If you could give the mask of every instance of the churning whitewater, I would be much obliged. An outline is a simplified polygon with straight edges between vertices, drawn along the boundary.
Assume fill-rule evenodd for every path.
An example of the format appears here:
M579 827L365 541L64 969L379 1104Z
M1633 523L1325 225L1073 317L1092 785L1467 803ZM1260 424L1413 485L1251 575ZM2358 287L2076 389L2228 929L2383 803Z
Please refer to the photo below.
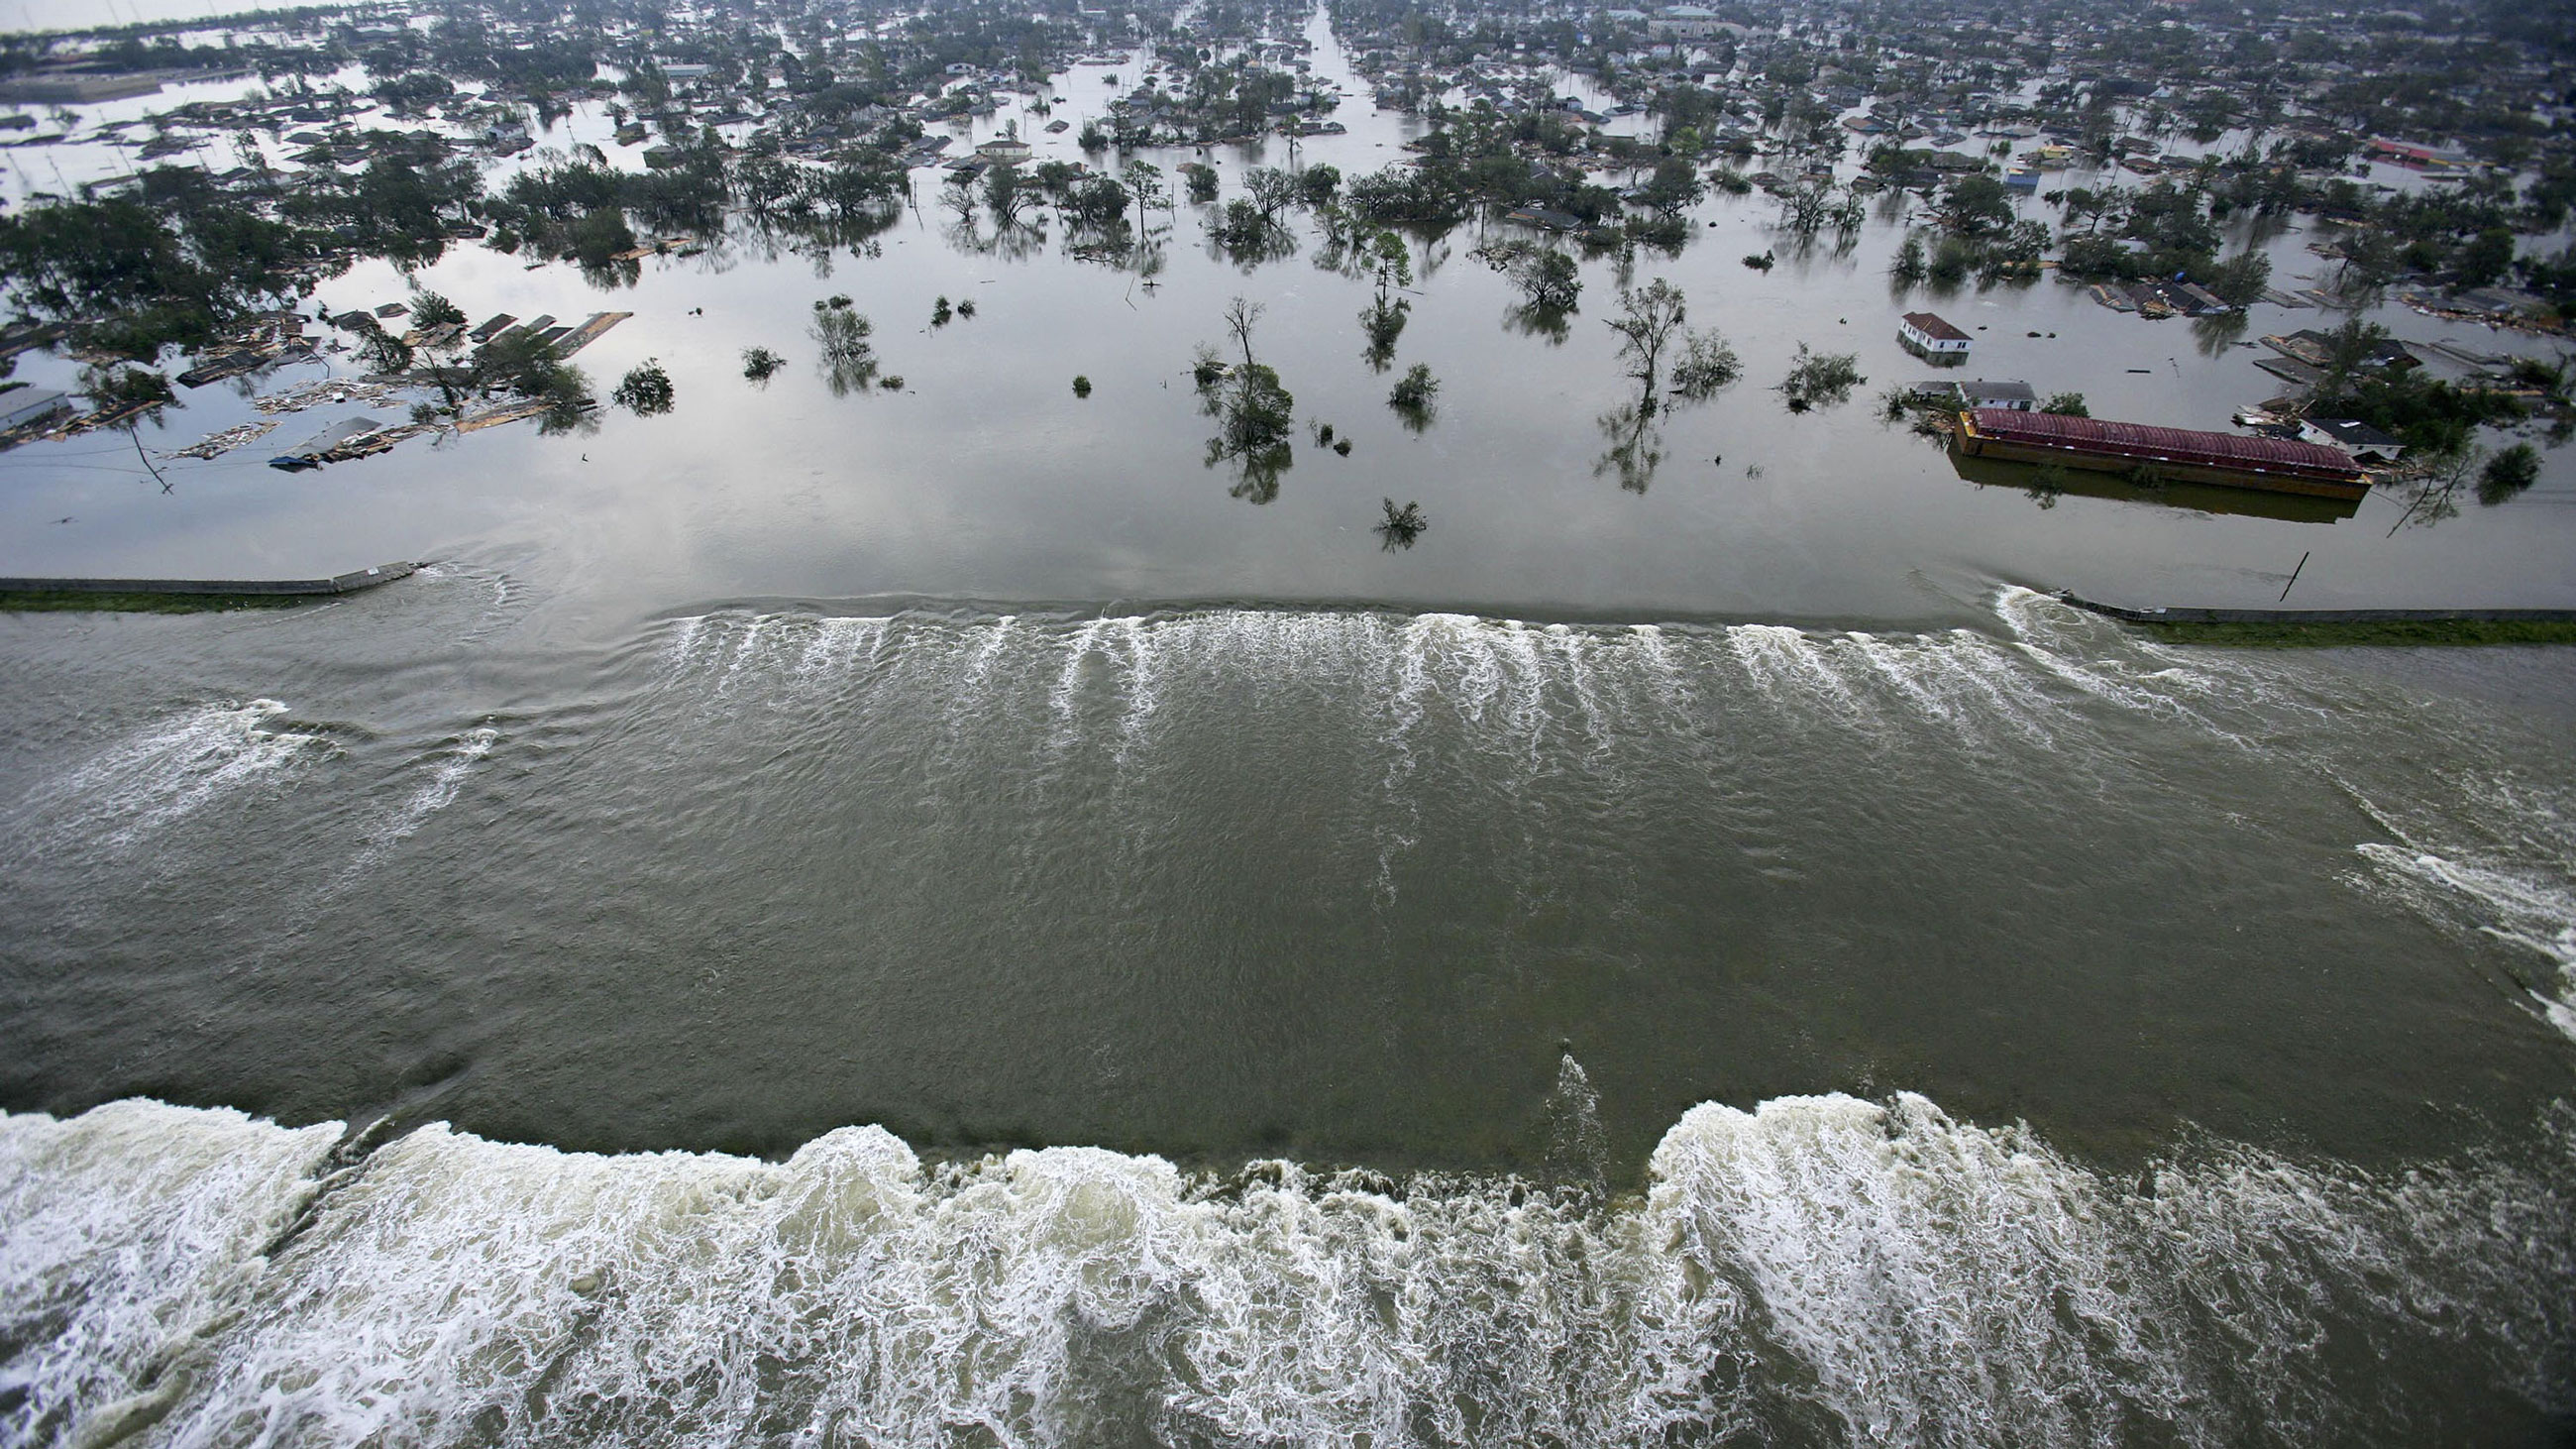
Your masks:
M1598 1181L1387 1181L1261 1161L1224 1180L1186 1175L1159 1159L1064 1147L933 1168L881 1129L836 1130L779 1163L684 1153L601 1157L490 1142L440 1126L344 1148L337 1123L298 1129L141 1101L0 1121L0 1279L11 1443L1116 1444L2135 1443L2306 1443L2440 1433L2441 1420L2374 1381L2378 1356L2441 1345L2495 1392L2566 1410L2576 1209L2563 1190L2576 1138L2562 1119L2537 1170L2477 1159L2373 1178L2213 1143L2117 1182L2075 1166L2024 1131L1962 1125L1919 1096L1874 1103L1838 1095L1694 1109L1664 1136L1643 1195L1604 1202ZM1568 1060L1559 1091L1579 1114L1583 1074Z
M13 793L0 800L12 1101L0 1125L0 1441L11 1444L1524 1445L2474 1442L2535 1433L2576 1414L2576 1116L2563 1082L2576 1022L2576 809L2549 726L2326 661L2165 647L2026 590L2002 589L1978 629L1559 623L1361 610L1171 609L1139 614L727 607L652 623L580 659L463 690L451 658L284 675L267 634L214 690L194 644L106 720L10 704ZM459 630L497 629L488 578L457 575Z

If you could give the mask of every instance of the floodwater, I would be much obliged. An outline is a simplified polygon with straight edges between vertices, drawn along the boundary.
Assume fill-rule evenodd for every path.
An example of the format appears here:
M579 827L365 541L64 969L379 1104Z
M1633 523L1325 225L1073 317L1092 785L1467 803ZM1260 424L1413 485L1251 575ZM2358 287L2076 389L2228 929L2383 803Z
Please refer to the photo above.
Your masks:
M581 358L600 382L658 355L679 384L678 411L549 439L523 424L293 476L243 454L139 477L122 434L0 457L7 573L305 574L418 557L420 576L323 606L217 615L0 617L0 1384L0 1438L45 1444L127 1428L145 1442L1105 1444L2547 1442L2576 1416L2576 669L2561 650L2223 652L2164 647L2046 597L2050 586L2144 603L2254 603L2306 553L2300 602L2566 605L2564 455L2531 495L2390 537L2395 499L2328 523L1976 485L1869 405L1884 383L1929 375L1895 349L1881 224L1855 250L1748 272L1767 204L1713 201L1671 276L1746 358L1743 384L1673 415L1643 491L1596 467L1622 387L1601 318L1617 277L1599 261L1564 342L1518 332L1463 232L1427 257L1397 359L1443 380L1431 426L1404 428L1359 353L1363 284L1298 256L1248 272L1207 254L1184 206L1157 276L958 245L928 186L874 255L659 259L618 292L468 250L428 278L472 312L638 313ZM2267 392L2244 357L2044 285L1935 302L1981 335L1978 374L2088 392L2097 414L2206 425ZM1235 497L1183 370L1237 292L1266 304L1256 345L1350 457L1301 443L1270 502ZM846 292L905 390L836 398L815 371L804 315ZM1768 390L1800 339L1858 350L1871 387L1843 407L1793 417ZM251 414L218 385L143 440L169 447ZM1365 170L1396 124L1344 108L1355 133L1305 155ZM1419 500L1431 527L1409 551L1380 547L1379 499ZM738 375L753 342L794 363L763 390ZM398 295L376 272L332 284L334 307ZM930 329L939 293L979 314Z
M1074 259L1060 225L998 239L989 216L964 235L924 169L912 205L869 255L788 251L738 234L695 256L646 259L632 286L593 287L568 266L537 268L468 244L420 277L475 317L636 313L579 357L602 397L629 366L657 357L677 383L677 411L649 420L611 412L587 438L543 438L526 422L293 477L268 470L258 444L210 461L156 459L167 493L117 432L0 455L0 575L306 576L403 558L520 559L532 585L564 585L588 639L694 601L752 596L1380 603L1616 617L1905 621L1952 617L1925 576L1997 577L2134 604L2247 605L2275 601L2305 554L2293 601L2313 606L2566 606L2576 602L2576 454L2549 450L2541 484L2511 503L2396 531L2407 500L2382 489L2349 518L2292 507L2287 518L2205 511L2214 500L2048 499L1963 478L1940 448L1879 417L1878 393L1935 375L1896 343L1897 315L1929 306L1978 338L1962 375L2084 393L2095 415L2211 429L2280 388L2252 365L2261 333L2333 326L2342 314L2257 305L2233 343L2201 324L2117 315L2057 281L1940 296L1892 289L1884 272L1902 231L1877 212L1849 252L1787 246L1768 197L1712 198L1681 256L1587 261L1580 305L1560 340L1514 326L1512 285L1468 255L1486 233L1470 225L1417 249L1412 309L1389 373L1367 366L1357 315L1371 294L1300 222L1297 254L1248 269L1212 254L1203 209L1183 204L1158 223L1157 273ZM1744 361L1743 380L1708 403L1675 407L1639 451L1660 457L1650 476L1622 478L1607 421L1633 397L1608 326L1619 287L1659 277L1684 289L1693 326L1720 329ZM1302 435L1271 499L1203 459L1211 428L1186 377L1193 347L1226 341L1220 313L1237 294L1264 306L1254 345L1295 396ZM1419 123L1371 110L1318 17L1316 76L1342 82L1349 135L1300 142L1293 159L1358 174L1398 161ZM850 296L902 392L836 397L817 370L811 305ZM1130 64L1078 66L1058 80L1060 135L1012 109L960 135L955 152L1015 121L1045 157L1077 159L1080 124L1142 75ZM1868 382L1844 405L1793 416L1773 389L1801 345L1855 353ZM229 382L190 391L140 442L167 451L256 416ZM2404 337L2547 353L2542 340L2431 319L2388 303L2369 314ZM1433 420L1416 432L1385 404L1394 377L1419 362L1441 382ZM323 286L334 311L402 299L403 279L376 263ZM1411 551L1385 554L1371 530L1385 498L1420 503L1430 528ZM2282 288L2328 269L2297 228L2268 242ZM1248 165L1292 162L1279 139L1207 152L1235 196ZM266 443L284 446L341 417L389 411L351 404L287 415ZM546 139L604 143L623 166L642 164L585 111ZM785 353L792 365L763 388L741 377L742 348ZM255 381L267 390L356 369L345 354ZM30 357L18 376L62 386L69 362ZM978 304L974 319L929 326L941 295ZM1347 458L1315 446L1308 427L1328 423L1354 446ZM1741 264L1767 248L1781 257L1768 275ZM1168 173L1192 151L1149 153Z

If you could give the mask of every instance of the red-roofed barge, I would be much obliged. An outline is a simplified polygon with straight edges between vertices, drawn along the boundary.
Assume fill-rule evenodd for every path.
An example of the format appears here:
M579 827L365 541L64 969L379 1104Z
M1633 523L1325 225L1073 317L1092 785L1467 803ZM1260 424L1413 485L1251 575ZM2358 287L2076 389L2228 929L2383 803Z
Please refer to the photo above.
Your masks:
M1967 455L2149 477L2160 481L2201 483L2357 501L2367 495L2369 481L2350 459L2336 449L2306 442L1993 408L1961 411L1952 445Z

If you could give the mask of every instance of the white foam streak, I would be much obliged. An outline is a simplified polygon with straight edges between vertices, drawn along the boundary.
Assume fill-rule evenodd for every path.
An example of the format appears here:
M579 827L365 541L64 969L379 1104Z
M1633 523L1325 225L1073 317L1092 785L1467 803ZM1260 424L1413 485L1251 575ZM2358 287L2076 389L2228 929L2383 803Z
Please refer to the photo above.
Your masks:
M1812 698L1824 704L1831 713L1853 720L1865 713L1852 690L1818 643L1797 629L1775 625L1738 625L1726 631L1728 647L1758 693L1775 700Z
M2531 988L2537 1010L2558 1030L2576 1042L2576 888L2523 871L2456 860L2416 848L2367 842L2356 849L2394 883L2434 886L2451 900L2443 901L2408 892L2409 901L2439 920L2450 913L2445 906L2468 905L2478 931L2544 959L2555 973L2554 992L2537 986Z
M1545 631L1547 640L1561 664L1564 676L1574 696L1589 746L1588 753L1596 758L1610 746L1602 702L1595 690L1595 673L1588 654L1594 639L1563 624L1554 624Z
M500 738L498 729L483 725L467 732L434 755L430 774L395 811L367 834L364 847L325 892L326 896L367 873L393 845L415 833L431 816L454 802L471 770L492 751Z
M269 698L241 704L211 704L136 734L54 784L38 789L34 802L40 814L57 815L57 832L102 831L109 846L122 849L192 814L217 799L262 781L305 754L328 749L328 742L318 734L269 728L269 722L287 713L285 705Z
M1712 1105L1692 1110L1658 1150L1659 1206L1708 1262L1743 1264L1779 1339L1817 1370L1823 1395L1863 1443L2110 1443L2109 1422L2131 1385L2180 1398L2181 1383L2148 1347L2133 1284L2121 1283L2111 1226L2089 1178L2006 1133L1959 1129L1923 1098L1903 1096L1891 1108L1839 1096L1774 1100L1750 1114Z
M1119 640L1125 657L1124 706L1120 724L1116 760L1122 769L1132 766L1145 742L1154 715L1160 703L1158 691L1160 672L1156 655L1155 626L1141 618L1130 617L1120 620Z
M444 751L426 781L413 794L392 822L378 835L381 840L401 839L413 833L427 817L453 803L467 774L492 751L499 739L498 729L483 725L467 732Z
M2376 1380L2347 1382L2312 1343L2338 1323L2364 1366L2431 1340L2471 1349L2462 1365L2551 1404L2542 1368L2570 1335L2558 1291L2576 1265L2561 1122L2535 1170L2436 1165L2384 1182L2220 1147L2127 1188L2066 1161L2025 1131L1958 1124L1919 1096L1878 1104L1831 1096L1692 1109L1663 1139L1646 1198L1608 1209L1498 1181L1419 1181L1404 1195L1261 1163L1231 1192L1149 1157L1055 1148L933 1171L881 1129L842 1128L777 1163L679 1153L607 1157L493 1143L433 1125L386 1145L311 1209L311 1223L264 1269L253 1254L311 1202L333 1127L290 1132L225 1114L121 1102L76 1119L0 1118L0 1380L25 1388L4 1424L13 1443L140 1429L143 1443L498 1442L953 1444L964 1425L1000 1444L1275 1442L1660 1444L1744 1435L1946 1445L2367 1439ZM1552 1102L1569 1171L1582 1172L1591 1090L1569 1059Z
M709 622L707 616L688 616L677 621L663 655L666 666L676 667L688 663L692 658Z
M1060 751L1070 747L1079 737L1080 729L1078 693L1085 659L1098 647L1111 621L1097 618L1085 622L1065 646L1061 668L1049 694L1049 705L1055 722L1050 738L1051 748Z
M2174 719L2229 739L2238 737L2189 700L2230 693L2207 676L2176 666L2139 668L2132 652L2097 652L2084 638L2038 627L2039 614L2060 607L2036 597L1997 605L2020 637L2004 643L1965 629L1930 635L1816 634L1776 624L1677 632L1650 625L1603 627L1423 613L1391 626L1375 615L1228 610L1031 625L1016 618L963 626L929 618L816 618L741 615L682 620L669 651L682 668L706 670L720 696L772 664L801 684L865 664L869 688L896 687L924 669L956 700L982 701L989 680L1020 662L1047 679L1048 748L1060 754L1086 732L1085 677L1099 667L1118 700L1096 720L1123 770L1145 765L1173 690L1367 690L1377 695L1398 777L1413 770L1428 710L1459 730L1466 747L1510 759L1524 782L1551 774L1555 746L1597 762L1621 736L1670 730L1701 701L1747 690L1784 710L1865 727L1874 741L1923 721L1972 746L2013 735L2049 747L2084 725L2086 701Z

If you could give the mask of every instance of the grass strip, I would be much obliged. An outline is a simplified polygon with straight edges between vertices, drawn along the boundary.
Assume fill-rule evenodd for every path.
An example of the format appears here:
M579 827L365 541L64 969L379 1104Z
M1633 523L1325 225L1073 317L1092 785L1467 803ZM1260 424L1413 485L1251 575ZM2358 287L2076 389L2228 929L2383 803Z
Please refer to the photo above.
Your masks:
M290 607L312 601L308 596L281 594L226 594L64 591L0 591L0 612L122 612L175 614Z
M2493 620L2459 619L2304 622L2153 622L2134 625L2160 642L2187 645L2270 648L2303 648L2375 646L2456 646L2576 644L2576 620Z

